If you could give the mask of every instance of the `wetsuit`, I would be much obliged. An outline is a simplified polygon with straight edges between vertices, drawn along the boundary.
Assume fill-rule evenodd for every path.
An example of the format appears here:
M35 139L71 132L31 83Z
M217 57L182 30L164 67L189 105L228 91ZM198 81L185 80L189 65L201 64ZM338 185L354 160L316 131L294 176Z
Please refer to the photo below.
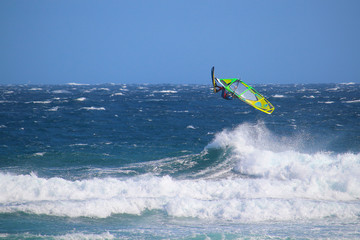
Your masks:
M222 91L221 95L224 99L228 100L232 100L233 99L231 94L227 91L226 91L224 87L222 87L216 86L217 90L216 88L216 92L219 92L220 90Z

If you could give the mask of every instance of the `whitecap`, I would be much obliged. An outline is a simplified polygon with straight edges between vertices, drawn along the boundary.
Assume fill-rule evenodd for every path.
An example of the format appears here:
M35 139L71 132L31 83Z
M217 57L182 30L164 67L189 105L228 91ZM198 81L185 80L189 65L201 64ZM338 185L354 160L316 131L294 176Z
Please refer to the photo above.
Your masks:
M69 145L70 146L87 146L88 144L81 143L78 143Z
M0 197L0 213L25 212L35 214L44 214L53 216L106 218L114 214L125 214L140 215L149 210L157 210L164 211L168 216L220 220L237 220L245 222L258 222L270 220L284 220L311 219L331 217L357 219L360 209L356 201L358 197L357 182L348 178L344 181L337 183L338 178L328 182L322 178L323 172L319 172L321 177L307 181L286 181L286 175L279 179L264 179L248 178L209 180L178 180L168 176L159 177L148 174L124 179L108 178L103 179L97 178L73 181L66 180L58 177L50 178L40 178L34 174L26 175L13 175L0 173L0 189L2 193ZM297 170L300 174L307 175L303 168L295 163L288 166L289 171ZM263 167L258 163L259 159L255 159L257 167ZM271 169L263 161L264 168ZM336 172L332 171L326 176L331 176ZM279 163L285 159L277 159ZM272 155L273 160L277 157ZM334 171L336 166L332 166Z
M161 99L146 99L143 101L148 102L158 102L165 101L167 100Z
M119 92L112 94L111 97L114 96L120 96L125 95L123 93Z
M149 88L144 86L140 86L138 87L137 88L137 89L142 90L147 90Z
M355 85L357 83L353 82L350 82L346 83L339 83L342 85Z
M177 93L177 91L173 90L162 90L158 91L153 91L153 93Z
M189 111L188 110L178 111L176 110L172 112L177 113L188 113Z
M306 96L302 96L302 98L310 99L314 99L316 97L312 95L308 96L304 95Z
M57 94L67 94L72 93L66 90L55 90L53 91L52 92L52 93Z
M67 85L76 86L86 86L90 84L75 83L67 83Z
M58 111L59 107L60 106L56 106L54 107L47 110L48 111Z
M159 176L148 174L120 178L108 177L104 178L90 177L74 181L56 177L39 177L34 174L20 175L0 173L0 213L12 213L23 212L31 214L43 214L53 216L106 218L115 214L124 214L141 215L150 211L162 211L166 216L207 219L217 221L226 220L244 222L285 221L305 221L313 219L343 219L357 222L360 212L359 200L360 196L360 153L333 153L325 152L305 153L296 149L297 138L291 137L280 138L267 129L264 124L242 124L233 129L227 129L217 133L212 141L201 154L206 154L221 149L224 161L207 169L218 168L219 164L234 175L230 178L211 178L212 176L184 179L168 176Z
M115 239L115 236L111 234L108 232L100 234L81 233L69 233L64 235L60 235L53 238L56 240L62 240L66 239L75 240L108 240ZM51 238L47 236L46 235L46 239L52 239L52 236ZM38 238L38 235L37 235L33 237L34 239Z
M278 98L284 98L285 96L280 94L276 94L271 97Z
M34 153L33 156L44 156L46 152L37 152L39 153Z
M360 103L360 99L356 100L343 101L343 103Z
M52 102L51 100L48 100L44 101L37 101L27 102L27 103L42 104L48 104Z
M103 107L95 107L91 106L93 107L83 107L80 109L89 110L107 110Z
M87 99L85 97L81 97L74 100L78 101L85 101Z
M341 88L337 87L332 88L326 89L326 91L337 91Z

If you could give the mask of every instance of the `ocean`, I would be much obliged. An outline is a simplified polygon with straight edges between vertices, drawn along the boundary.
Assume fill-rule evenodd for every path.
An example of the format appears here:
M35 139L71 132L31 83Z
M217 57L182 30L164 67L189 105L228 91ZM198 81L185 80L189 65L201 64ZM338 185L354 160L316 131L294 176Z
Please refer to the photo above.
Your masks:
M272 115L267 115L238 100L227 101L212 92L210 85L124 84L83 85L74 83L63 85L0 85L0 239L360 239L360 84L353 83L335 84L282 84L253 85L276 107Z

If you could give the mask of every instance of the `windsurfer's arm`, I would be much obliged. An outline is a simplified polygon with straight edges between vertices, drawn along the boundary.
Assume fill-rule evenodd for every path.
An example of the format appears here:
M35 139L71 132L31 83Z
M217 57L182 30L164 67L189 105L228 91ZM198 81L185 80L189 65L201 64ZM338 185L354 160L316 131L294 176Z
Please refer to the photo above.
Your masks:
M224 87L216 86L215 85L216 91L215 89L216 93L222 90L223 88Z
M233 94L229 92L224 89L223 88L222 97L227 100L232 100L233 98Z

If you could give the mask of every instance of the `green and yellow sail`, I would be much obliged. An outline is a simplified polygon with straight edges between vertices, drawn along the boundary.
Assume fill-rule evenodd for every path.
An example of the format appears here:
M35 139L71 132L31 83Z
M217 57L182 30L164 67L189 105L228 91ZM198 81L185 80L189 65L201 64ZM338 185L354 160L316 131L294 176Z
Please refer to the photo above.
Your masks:
M271 114L274 110L275 109L273 105L264 97L252 87L248 85L241 80L236 78L224 79L219 79L215 77L214 72L214 68L212 68L212 76L213 84L215 84L215 81L219 83L229 92L244 102L259 110L268 114Z

